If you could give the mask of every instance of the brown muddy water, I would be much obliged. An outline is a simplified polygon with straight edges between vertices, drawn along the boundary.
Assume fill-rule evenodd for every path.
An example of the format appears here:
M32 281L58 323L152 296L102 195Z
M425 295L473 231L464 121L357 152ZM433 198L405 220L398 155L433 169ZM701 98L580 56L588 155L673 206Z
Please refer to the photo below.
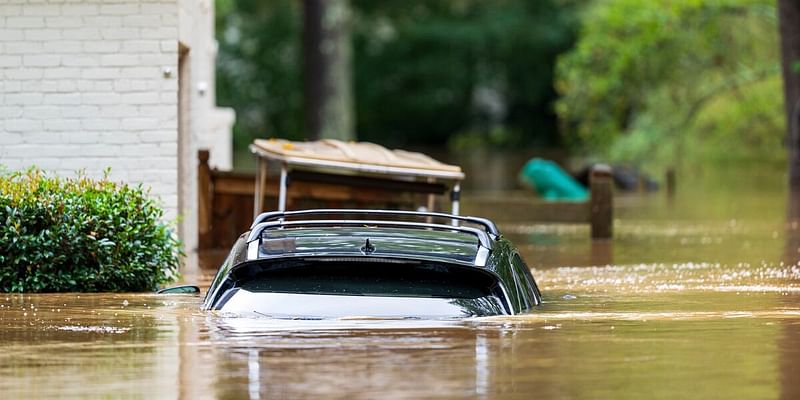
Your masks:
M517 243L531 266L544 296L544 306L526 315L452 322L351 320L319 321L282 321L215 315L199 311L201 296L132 294L64 294L22 295L0 294L0 391L2 398L309 398L745 398L800 399L800 222L787 217L787 197L780 172L725 172L687 171L680 176L677 198L669 201L663 193L617 197L614 242L590 242L587 227L576 225L538 225L524 219L531 197L523 191L474 192L463 201L466 212L496 218L502 230ZM212 269L190 277L207 285Z

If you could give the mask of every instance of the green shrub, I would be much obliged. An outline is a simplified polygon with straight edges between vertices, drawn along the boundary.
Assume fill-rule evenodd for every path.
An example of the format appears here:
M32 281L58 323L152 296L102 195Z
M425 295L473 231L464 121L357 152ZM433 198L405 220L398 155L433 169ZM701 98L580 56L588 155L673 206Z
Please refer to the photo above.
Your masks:
M181 254L180 244L171 231L170 226L162 221L163 211L141 186L133 187L110 182L107 176L100 180L93 180L81 175L74 179L50 177L37 168L0 176L0 292L87 292L110 291L145 291L157 289L157 285L175 280Z

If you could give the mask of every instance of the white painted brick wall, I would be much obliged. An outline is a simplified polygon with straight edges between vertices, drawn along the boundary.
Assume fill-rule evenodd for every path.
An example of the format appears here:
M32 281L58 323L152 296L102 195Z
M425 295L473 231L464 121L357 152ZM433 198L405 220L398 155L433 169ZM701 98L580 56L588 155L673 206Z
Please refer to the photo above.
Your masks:
M159 196L171 219L176 215L178 206L177 115L178 0L0 0L0 163L11 169L20 169L34 165L68 176L81 169L93 176L101 175L104 168L111 167L112 179L141 183L152 188L152 193ZM170 77L164 77L164 67L173 71Z

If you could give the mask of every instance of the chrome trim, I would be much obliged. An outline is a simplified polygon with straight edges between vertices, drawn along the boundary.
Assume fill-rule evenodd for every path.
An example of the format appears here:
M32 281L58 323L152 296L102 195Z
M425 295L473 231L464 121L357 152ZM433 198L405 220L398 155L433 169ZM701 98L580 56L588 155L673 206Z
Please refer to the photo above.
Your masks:
M508 294L508 292L505 287L501 279L498 278L498 285L503 293L505 299L506 305L507 306L510 313L510 315L515 315L516 313L514 308L511 303L511 299Z
M274 228L293 227L326 226L373 226L407 228L418 228L431 229L443 231L455 231L469 233L475 235L478 239L480 245L490 249L492 246L492 241L489 236L485 231L476 228L466 227L455 227L449 225L400 221L370 220L303 220L301 221L282 221L262 222L253 227L247 239L248 243L252 242L259 238L263 231Z
M485 218L466 216L462 216L444 213L394 210L375 210L353 209L311 209L309 210L264 212L258 215L254 220L250 228L253 229L259 224L266 221L289 217L322 214L326 214L333 215L337 214L368 215L402 216L421 217L434 217L462 221L483 226L486 232L492 235L496 240L501 234L495 223Z
M335 252L323 251L325 252L316 252L270 255L263 255L257 260L248 260L251 261L270 261L290 259L311 259L334 258L358 258L366 260L383 259L396 259L400 263L427 261L452 264L467 267L477 267L473 262L439 256L420 255L416 253L412 258L405 254L390 253L386 253L375 256L357 255L353 253ZM243 262L234 267L232 271L241 266L247 264Z

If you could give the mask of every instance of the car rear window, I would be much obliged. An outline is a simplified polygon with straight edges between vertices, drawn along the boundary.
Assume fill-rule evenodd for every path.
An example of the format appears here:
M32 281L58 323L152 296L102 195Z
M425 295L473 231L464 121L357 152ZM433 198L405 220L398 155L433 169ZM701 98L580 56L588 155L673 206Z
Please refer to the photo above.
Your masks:
M459 299L476 299L494 294L497 290L497 282L491 275L471 268L432 263L367 262L353 260L349 261L297 261L258 266L236 273L237 286L252 292L301 293L308 294L417 297L425 297Z

